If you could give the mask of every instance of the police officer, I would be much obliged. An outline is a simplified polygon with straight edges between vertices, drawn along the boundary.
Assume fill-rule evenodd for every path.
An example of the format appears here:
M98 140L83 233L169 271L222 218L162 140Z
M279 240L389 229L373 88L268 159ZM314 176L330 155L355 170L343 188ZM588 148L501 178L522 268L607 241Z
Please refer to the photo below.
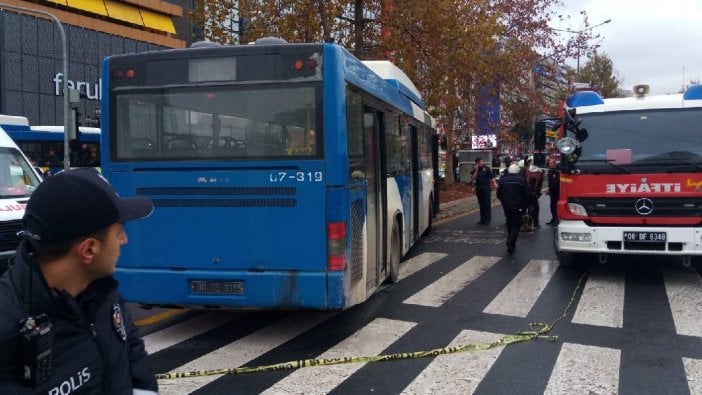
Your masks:
M496 194L502 204L506 220L507 234L507 238L506 242L508 253L511 254L515 251L517 239L522 223L522 216L526 209L530 199L531 191L526 179L520 175L520 167L516 164L511 164L508 169L508 174L500 178Z
M496 187L497 185L492 171L486 166L484 166L482 158L478 157L475 160L475 165L471 173L471 178L475 185L475 190L480 210L480 221L476 224L481 225L489 225L491 221L491 187Z
M144 197L120 198L94 168L81 168L58 173L44 180L33 193L27 205L24 218L25 238L18 248L14 263L0 279L0 384L1 393L82 394L157 394L157 384L142 341L112 277L121 246L128 242L123 222L144 218L153 211L153 203ZM41 328L49 328L42 337L42 341L53 338L37 348L42 351L38 356L28 339L26 327L19 322L43 322ZM24 370L24 365L31 367L41 359L43 368ZM36 338L43 331L34 331ZM53 360L48 363L47 354Z
M547 176L548 192L550 199L550 209L552 218L546 225L555 226L558 224L557 209L557 203L559 199L560 181L560 172L557 167L558 162L556 158L553 157L549 159L548 166L549 167Z

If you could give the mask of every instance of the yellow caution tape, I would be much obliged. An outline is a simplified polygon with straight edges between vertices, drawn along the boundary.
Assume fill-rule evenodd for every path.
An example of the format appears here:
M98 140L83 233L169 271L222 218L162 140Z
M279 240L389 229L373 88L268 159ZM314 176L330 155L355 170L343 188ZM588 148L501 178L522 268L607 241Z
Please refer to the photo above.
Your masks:
M565 318L583 281L588 276L585 272L580 278L570 299L561 316L550 324L543 322L538 322L529 324L532 330L504 336L492 343L475 343L441 348L425 351L379 355L374 356L344 357L325 359L311 359L297 360L263 366L230 368L209 370L199 370L184 372L175 372L156 374L156 380L162 380L219 375L223 375L290 370L308 367L333 365L364 362L379 362L404 359L430 357L467 351L479 351L532 340L539 338L555 341L559 336L546 336L559 321Z

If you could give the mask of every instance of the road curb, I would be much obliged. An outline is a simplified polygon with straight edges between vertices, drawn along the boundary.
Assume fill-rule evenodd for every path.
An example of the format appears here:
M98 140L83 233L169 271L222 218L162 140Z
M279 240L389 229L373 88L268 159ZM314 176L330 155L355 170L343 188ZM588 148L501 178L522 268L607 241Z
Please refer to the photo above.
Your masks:
M439 211L436 216L436 219L442 219L451 217L465 213L471 212L479 209L478 203L475 195L469 196L469 197L439 204ZM492 198L491 205L493 206L500 203L493 190L491 196Z

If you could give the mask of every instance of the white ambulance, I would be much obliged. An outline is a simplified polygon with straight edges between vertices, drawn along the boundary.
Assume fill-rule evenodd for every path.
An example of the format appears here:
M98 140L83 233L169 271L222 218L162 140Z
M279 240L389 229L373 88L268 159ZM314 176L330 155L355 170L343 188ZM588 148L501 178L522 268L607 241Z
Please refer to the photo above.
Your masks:
M17 234L23 229L22 220L27 202L31 194L42 180L40 175L6 132L6 130L30 130L27 117L0 115L0 274L5 270L22 238Z

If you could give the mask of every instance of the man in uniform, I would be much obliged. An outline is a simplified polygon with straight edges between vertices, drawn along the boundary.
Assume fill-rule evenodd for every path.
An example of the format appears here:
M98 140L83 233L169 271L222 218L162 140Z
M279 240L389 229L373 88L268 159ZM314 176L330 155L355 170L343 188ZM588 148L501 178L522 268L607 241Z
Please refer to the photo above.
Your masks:
M486 166L484 166L482 158L479 157L475 159L475 165L471 173L471 178L475 185L475 190L480 210L480 221L476 224L481 225L489 225L491 221L491 188L496 187L495 177L492 171Z
M516 247L517 238L521 228L522 216L525 211L530 198L531 191L524 177L519 174L520 170L519 166L512 163L508 169L508 174L500 178L496 194L498 199L501 201L505 215L507 228L507 238L506 242L508 253L511 254L515 251Z
M548 167L549 167L547 178L548 186L548 192L550 199L550 209L552 218L546 225L555 226L558 224L557 209L557 203L559 199L560 181L560 172L557 167L557 159L553 157L549 159Z
M31 195L24 214L25 238L18 247L14 263L0 279L0 387L2 394L98 394L141 395L158 393L157 384L142 341L112 277L121 246L128 242L124 227L126 221L144 218L153 211L153 203L144 197L120 198L94 168L79 168L58 173L44 180Z

